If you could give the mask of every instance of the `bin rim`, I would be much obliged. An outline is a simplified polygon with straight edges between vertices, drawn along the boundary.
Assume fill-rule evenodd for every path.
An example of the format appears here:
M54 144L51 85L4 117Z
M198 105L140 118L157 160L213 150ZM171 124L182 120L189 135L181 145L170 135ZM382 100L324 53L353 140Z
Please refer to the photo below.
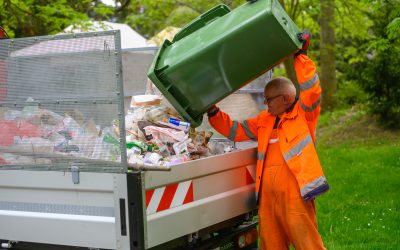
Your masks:
M171 40L165 39L157 52L153 61L148 71L147 75L151 81L155 84L160 91L167 99L180 115L187 121L191 124L191 127L197 127L201 125L203 119L202 115L194 119L186 110L176 99L164 86L159 78L158 73L160 73L168 67L168 64L162 68L158 69L156 68L158 63L159 63L160 55L162 55L166 48L172 45Z

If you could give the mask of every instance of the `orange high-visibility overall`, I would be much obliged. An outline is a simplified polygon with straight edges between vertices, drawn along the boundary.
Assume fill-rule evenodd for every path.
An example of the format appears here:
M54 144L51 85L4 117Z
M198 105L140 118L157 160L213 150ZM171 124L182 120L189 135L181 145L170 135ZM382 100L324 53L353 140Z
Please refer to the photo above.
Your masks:
M316 125L320 110L320 98L321 90L315 64L305 55L301 54L295 58L295 68L300 90L300 97L291 110L281 115L279 122L275 125L276 117L266 111L260 113L257 117L248 119L242 122L232 121L228 115L221 111L209 118L209 122L218 132L234 141L257 140L258 144L255 193L259 204L261 249L286 249L290 242L298 249L324 249L321 239L317 230L314 201L315 197L327 191L329 187L323 172L314 146Z
M268 157L265 160L263 173L259 204L259 219L260 249L288 249L291 242L296 249L325 249L319 234L317 228L314 200L304 202L300 194L296 180L284 160L279 145L279 139L275 128L271 134L267 152Z

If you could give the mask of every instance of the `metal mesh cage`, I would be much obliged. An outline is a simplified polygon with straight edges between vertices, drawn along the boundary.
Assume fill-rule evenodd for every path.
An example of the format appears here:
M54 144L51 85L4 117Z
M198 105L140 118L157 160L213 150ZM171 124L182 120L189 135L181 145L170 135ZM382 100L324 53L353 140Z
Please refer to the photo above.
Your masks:
M0 40L0 168L65 170L78 165L82 171L108 171L115 172L126 171L126 158L122 77L120 38L119 31L108 31L104 32Z

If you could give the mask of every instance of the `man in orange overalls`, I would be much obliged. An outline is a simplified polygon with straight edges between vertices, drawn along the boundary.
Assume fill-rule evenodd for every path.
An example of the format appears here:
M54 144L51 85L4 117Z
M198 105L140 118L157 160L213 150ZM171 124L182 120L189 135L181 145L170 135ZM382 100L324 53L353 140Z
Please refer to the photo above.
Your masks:
M282 77L275 78L268 83L264 91L265 98L264 102L268 107L267 111L261 112L257 117L248 119L243 122L232 121L228 115L215 106L209 109L208 114L210 124L220 133L232 140L239 141L252 139L258 141L258 147L256 177L256 195L259 206L259 230L261 241L261 249L288 249L291 244L297 249L325 249L317 227L315 206L314 201L315 197L327 191L329 187L323 172L314 146L316 126L320 111L320 105L321 89L315 65L307 55L311 34L307 31L299 34L299 39L303 41L303 47L295 55L295 68L300 91L299 97L296 96L296 88L289 79Z

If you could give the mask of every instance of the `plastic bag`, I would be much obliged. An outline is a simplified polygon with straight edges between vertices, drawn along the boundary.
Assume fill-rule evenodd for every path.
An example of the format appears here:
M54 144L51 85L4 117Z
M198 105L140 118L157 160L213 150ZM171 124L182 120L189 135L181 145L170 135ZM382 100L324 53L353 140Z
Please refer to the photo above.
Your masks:
M18 148L27 152L42 153L52 153L54 150L54 143L48 140L38 137L32 137L30 138L26 137L20 138L22 137L14 137L14 145L18 147Z
M84 131L80 125L71 117L67 115L66 115L63 120L63 124L64 130L71 132L72 135L75 136L84 134Z
M233 149L231 143L232 142L209 141L211 142L208 143L208 147L211 154L216 155L223 154L229 152L231 152Z
M104 142L102 137L98 138L96 138L94 147L93 152L91 158L96 159L112 160L111 152L112 148L112 145L105 142Z
M172 166L184 163L185 162L190 161L190 157L186 155L175 155L170 157L169 156L168 162L164 165L168 166Z
M159 162L162 158L163 157L159 154L154 152L147 152L144 157L144 163L146 164L155 165L159 163Z
M179 131L174 129L157 127L158 126L148 126L144 128L144 129L147 135L152 135L154 139L158 139L165 143L173 143L183 141L187 139L187 135L182 131Z
M183 141L177 142L173 144L173 148L175 152L176 155L189 154L188 147L188 143L192 142L191 141L191 139L189 138Z
M128 159L128 163L132 164L136 164L143 165L144 163L144 156L139 154L130 154Z

